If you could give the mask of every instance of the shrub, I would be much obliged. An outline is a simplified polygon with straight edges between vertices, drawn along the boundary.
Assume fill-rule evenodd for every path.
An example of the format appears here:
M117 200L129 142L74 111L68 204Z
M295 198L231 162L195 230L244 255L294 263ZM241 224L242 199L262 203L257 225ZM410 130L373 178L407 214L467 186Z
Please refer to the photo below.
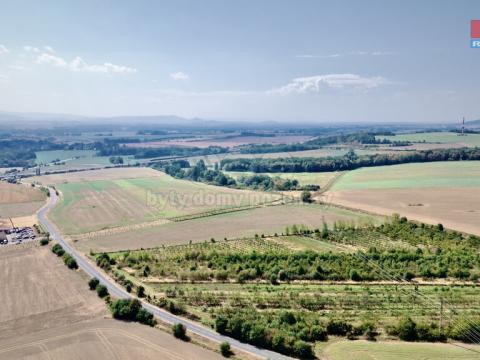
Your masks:
M229 343L225 341L220 344L220 350L221 354L225 357L230 357L231 355L231 348Z
M186 337L186 328L183 324L179 323L177 323L172 326L172 331L174 336L179 339L185 339Z
M70 254L66 253L63 255L63 259L66 266L71 269L77 269L78 267L78 265L76 261Z
M141 298L145 297L145 288L143 286L139 286L137 289L137 296Z
M293 350L295 355L303 359L310 359L315 357L313 350L311 345L301 340L297 340L294 344Z
M146 325L155 326L155 320L153 314L147 310L142 308L141 302L137 299L119 299L114 302L110 305L110 309L114 318L117 319L129 321L136 321Z
M97 284L96 288L95 288L97 293L100 298L104 298L109 294L106 286L101 284Z
M395 330L397 335L401 340L408 341L413 341L417 340L418 336L417 331L417 326L415 322L409 317L408 317L401 319L397 325Z
M52 248L52 252L59 256L59 257L64 255L65 254L65 250L63 248L60 244L55 244Z
M43 246L47 245L49 243L49 239L47 238L42 238L40 241L40 245Z
M90 290L95 290L99 283L99 280L96 278L91 278L88 283Z
M348 333L352 332L353 327L352 325L340 320L330 320L327 325L327 333L331 335L344 336Z

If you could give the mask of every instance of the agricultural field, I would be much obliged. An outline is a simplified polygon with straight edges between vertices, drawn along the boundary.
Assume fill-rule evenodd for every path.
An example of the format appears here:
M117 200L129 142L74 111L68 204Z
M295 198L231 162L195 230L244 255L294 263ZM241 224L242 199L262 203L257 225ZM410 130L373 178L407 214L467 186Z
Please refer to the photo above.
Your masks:
M468 134L465 136L460 136L456 133L450 132L427 132L423 133L400 134L393 136L377 136L376 139L387 139L393 141L409 141L413 143L447 144L450 146L459 147L463 146L467 147L471 147L480 146L480 134Z
M216 162L220 163L224 159L249 158L284 158L307 157L319 158L328 157L335 157L344 156L349 151L350 147L342 147L327 147L319 149L302 151L274 153L256 154L252 154L230 153L210 155L191 157L188 158L191 164L195 164L199 160L203 160L207 166L213 166ZM357 155L367 155L379 153L392 153L398 150L395 148L391 149L378 147L379 148L370 148L354 149Z
M102 232L94 233L88 236L72 236L76 246L86 252L91 250L98 251L115 251L126 249L150 248L164 245L187 244L191 242L199 242L208 241L212 238L220 240L226 237L230 239L265 234L281 233L285 230L285 226L300 224L313 227L319 227L324 222L331 225L336 221L352 222L362 224L382 221L382 218L362 214L332 207L325 207L321 205L298 205L284 205L270 206L204 217L183 221L167 223L162 225L109 233Z
M140 358L150 360L161 358L171 360L195 358L202 359L221 359L219 355L191 344L174 339L171 335L144 325L122 322L108 318L106 304L93 292L88 290L87 279L78 273L68 269L61 260L51 253L48 247L38 247L0 249L0 265L3 270L0 276L2 287L0 298L2 309L0 313L0 360L69 358L82 359L125 359Z
M341 360L345 359L356 360L369 360L373 359L392 360L435 360L439 359L452 360L471 360L478 359L480 350L480 346L476 345L452 344L446 344L438 343L434 344L422 343L381 342L375 342L360 340L356 341L340 341L331 343L326 346L319 349L320 357L331 360Z
M480 268L476 263L478 238L447 232L436 226L419 225L395 218L382 226L367 225L362 227L339 223L332 227L321 226L318 230L299 226L284 230L296 235L262 237L153 248L155 249L93 254L91 258L131 292L142 285L150 302L176 314L183 315L244 341L301 357L293 344L298 338L314 346L319 358L341 358L341 348L334 346L342 336L351 339L377 338L382 345L386 341L404 339L400 329L402 319L412 318L420 341L469 339L468 327L472 322L480 321L480 289L477 285ZM422 344L420 350L426 357L435 355L438 344ZM454 358L463 359L468 355L452 350L445 350ZM374 354L390 353L380 345L369 350ZM441 268L447 262L449 268Z
M0 182L0 218L12 218L30 216L35 213L38 209L44 205L46 198L46 194L36 187L27 186L22 184L12 184L5 182Z
M441 223L449 228L474 234L480 234L480 167L480 161L466 161L464 162L443 162L401 165L365 168L351 171L343 175L321 199L326 202L385 215L396 213L424 222L433 224Z
M78 234L111 228L155 221L160 219L167 220L175 217L245 206L253 206L279 199L280 195L212 186L201 183L176 179L158 171L150 169L129 168L131 169L109 169L114 171L103 170L73 174L58 175L58 179L64 179L56 187L62 194L60 203L51 214L51 218L65 234ZM52 175L43 181L56 182L57 175ZM134 175L138 172L139 177L132 177L127 174ZM150 174L145 178L140 174Z
M309 136L296 135L268 136L239 136L217 137L208 137L204 139L199 138L167 140L163 141L156 141L125 144L129 147L148 147L153 148L171 146L180 146L191 147L206 148L210 146L229 147L229 148L237 146L255 143L256 144L284 144L304 142L312 138Z

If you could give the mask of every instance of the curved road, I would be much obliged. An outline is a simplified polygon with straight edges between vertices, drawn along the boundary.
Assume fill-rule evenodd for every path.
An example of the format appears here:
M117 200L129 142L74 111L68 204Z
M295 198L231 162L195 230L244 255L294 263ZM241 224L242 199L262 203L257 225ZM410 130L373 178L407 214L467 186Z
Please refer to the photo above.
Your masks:
M47 214L56 205L58 198L55 191L50 188L50 195L48 202L38 213L38 217L40 222L50 234L52 239L62 245L65 250L75 258L78 264L89 276L98 278L108 289L110 294L117 298L136 298L122 288L113 280L108 277L92 263L84 257L72 246L64 239L59 231L53 223L48 219ZM209 329L198 324L174 315L148 303L142 301L143 306L150 311L157 317L168 324L181 323L191 332L216 342L228 341L232 347L242 350L267 359L278 360L292 359L291 358L268 350L258 348L254 346L240 342L232 338L221 335Z

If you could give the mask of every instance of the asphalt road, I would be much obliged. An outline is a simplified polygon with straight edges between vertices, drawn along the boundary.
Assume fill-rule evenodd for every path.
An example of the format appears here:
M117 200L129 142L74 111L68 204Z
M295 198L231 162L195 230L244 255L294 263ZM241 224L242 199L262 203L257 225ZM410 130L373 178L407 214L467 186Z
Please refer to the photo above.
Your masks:
M54 190L50 189L50 196L47 204L39 211L38 216L40 222L50 234L51 239L57 242L71 255L75 258L80 268L84 270L89 276L98 278L102 284L106 286L113 297L120 298L136 298L133 295L127 292L112 280L105 276L105 274L92 263L79 254L74 247L67 242L53 223L47 217L48 212L56 205L58 198ZM177 323L181 323L185 325L188 331L217 342L228 341L232 347L242 350L267 359L278 360L292 359L292 358L247 344L226 336L221 335L209 329L198 324L172 314L150 304L142 301L143 306L164 322L171 324Z

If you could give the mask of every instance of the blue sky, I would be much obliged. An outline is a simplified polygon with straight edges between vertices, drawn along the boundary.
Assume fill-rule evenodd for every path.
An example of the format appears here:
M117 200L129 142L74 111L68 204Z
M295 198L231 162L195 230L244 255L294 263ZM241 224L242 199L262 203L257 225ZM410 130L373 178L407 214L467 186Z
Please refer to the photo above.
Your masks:
M288 121L345 122L367 121L378 122L452 122L463 116L472 119L480 118L480 49L470 49L470 19L480 19L480 1L441 1L207 1L88 1L7 1L0 2L0 110L7 111L68 113L82 115L158 115L167 114L215 119L254 119Z

